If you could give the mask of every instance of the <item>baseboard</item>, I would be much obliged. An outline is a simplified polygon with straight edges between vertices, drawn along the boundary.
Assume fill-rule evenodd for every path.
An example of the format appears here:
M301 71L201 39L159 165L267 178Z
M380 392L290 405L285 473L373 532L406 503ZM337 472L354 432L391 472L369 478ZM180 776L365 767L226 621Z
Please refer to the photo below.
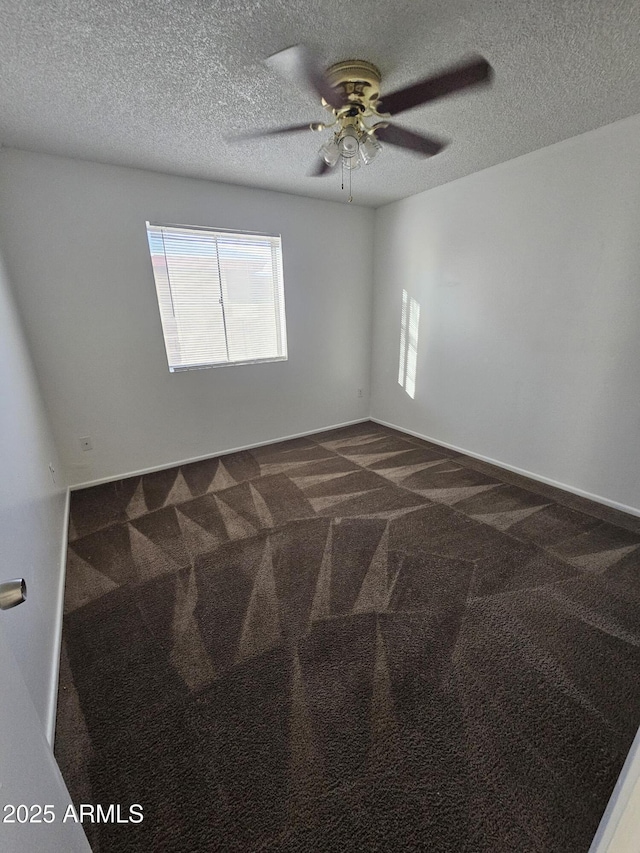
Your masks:
M535 473L471 451L443 441L413 431L371 416L370 420L379 424L429 442L455 451L467 456L489 463L498 467L584 498L640 518L640 508L632 507L554 480Z
M67 554L70 504L70 488L66 489L60 560L60 575L55 606L56 620L52 651L50 695L45 726L45 734L52 749L54 743L58 692L62 634Z
M373 419L367 417L338 424L331 425L295 434L280 437L248 445L217 451L191 458L176 461L147 468L132 471L71 485L69 490L73 491L127 478L152 473L195 462L270 445L327 431L366 422Z

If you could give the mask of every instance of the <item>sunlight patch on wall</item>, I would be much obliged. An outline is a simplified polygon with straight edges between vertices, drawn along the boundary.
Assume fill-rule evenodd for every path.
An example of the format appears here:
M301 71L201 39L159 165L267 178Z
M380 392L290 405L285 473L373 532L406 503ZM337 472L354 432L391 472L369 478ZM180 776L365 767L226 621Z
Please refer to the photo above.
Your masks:
M407 291L403 289L402 298L399 365L398 382L413 400L415 396L415 391L417 363L420 305L414 298L409 298Z

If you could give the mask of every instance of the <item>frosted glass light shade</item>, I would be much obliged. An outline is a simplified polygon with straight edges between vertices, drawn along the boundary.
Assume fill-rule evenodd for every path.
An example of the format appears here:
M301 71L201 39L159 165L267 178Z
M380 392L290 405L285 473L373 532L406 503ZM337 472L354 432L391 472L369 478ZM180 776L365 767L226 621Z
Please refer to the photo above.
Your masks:
M343 132L338 142L338 146L343 159L350 159L358 156L359 148L359 140L356 133L353 129L349 128Z
M364 164L367 165L377 156L382 147L379 141L372 135L368 135L360 144L360 156Z
M331 138L320 147L319 154L330 167L335 166L340 156L340 150L334 138Z

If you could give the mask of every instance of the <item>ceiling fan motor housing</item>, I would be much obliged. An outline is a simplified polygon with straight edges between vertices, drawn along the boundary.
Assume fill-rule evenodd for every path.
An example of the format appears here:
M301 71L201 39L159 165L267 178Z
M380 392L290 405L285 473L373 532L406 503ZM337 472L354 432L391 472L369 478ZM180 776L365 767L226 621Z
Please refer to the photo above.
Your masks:
M349 102L361 103L366 107L373 107L380 97L381 73L375 65L364 60L347 60L336 63L326 70L326 77L331 86L342 89Z

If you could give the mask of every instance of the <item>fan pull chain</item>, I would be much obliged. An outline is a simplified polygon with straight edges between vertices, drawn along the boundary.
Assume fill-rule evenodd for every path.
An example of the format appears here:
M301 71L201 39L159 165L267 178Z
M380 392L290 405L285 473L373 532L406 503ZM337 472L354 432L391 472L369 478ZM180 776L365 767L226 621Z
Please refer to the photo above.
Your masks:
M341 189L344 190L345 188L344 173L345 175L345 162L344 157L341 157ZM351 175L352 169L348 168L349 194L348 203L351 203L353 199L352 197L351 182Z

